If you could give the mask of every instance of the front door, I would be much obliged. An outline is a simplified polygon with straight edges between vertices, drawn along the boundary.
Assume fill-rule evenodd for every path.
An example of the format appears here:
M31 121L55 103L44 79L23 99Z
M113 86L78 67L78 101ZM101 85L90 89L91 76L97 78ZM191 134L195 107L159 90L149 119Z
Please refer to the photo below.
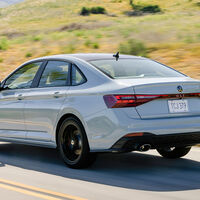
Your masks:
M17 70L7 78L5 82L4 81L3 89L0 93L0 139L3 138L15 138L13 139L21 138L25 138L26 132L26 130L24 120L24 96L26 93L27 89L31 88L35 75L39 68L42 63L38 62L39 63L34 63L28 64L22 67Z

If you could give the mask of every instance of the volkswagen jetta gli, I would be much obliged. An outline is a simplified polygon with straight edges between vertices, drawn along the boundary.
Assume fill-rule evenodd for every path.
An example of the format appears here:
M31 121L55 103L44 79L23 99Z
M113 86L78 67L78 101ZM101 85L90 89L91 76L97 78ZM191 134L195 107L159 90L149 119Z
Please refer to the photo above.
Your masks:
M70 55L58 55L35 59L25 63L12 73L1 83L0 102L0 140L4 141L43 146L53 148L57 147L63 160L69 167L76 168L86 167L94 161L97 152L117 152L146 151L150 149L156 149L163 157L172 158L178 158L187 154L193 145L200 143L200 81L191 78L166 66L146 58L125 55L99 54L74 54Z

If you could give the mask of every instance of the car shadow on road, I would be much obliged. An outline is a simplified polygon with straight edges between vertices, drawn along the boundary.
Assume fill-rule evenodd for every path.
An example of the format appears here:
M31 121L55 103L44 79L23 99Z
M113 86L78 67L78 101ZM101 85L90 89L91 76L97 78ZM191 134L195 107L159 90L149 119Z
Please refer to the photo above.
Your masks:
M0 168L6 165L10 165L30 170L51 174L68 178L80 180L102 184L132 189L151 191L179 191L200 189L200 162L188 159L183 159L171 160L165 159L159 156L141 153L111 154L103 154L99 155L97 160L93 166L87 169L79 170L70 169L65 166L59 157L57 151L54 149L48 149L44 148L21 145L7 143L5 144L0 144Z

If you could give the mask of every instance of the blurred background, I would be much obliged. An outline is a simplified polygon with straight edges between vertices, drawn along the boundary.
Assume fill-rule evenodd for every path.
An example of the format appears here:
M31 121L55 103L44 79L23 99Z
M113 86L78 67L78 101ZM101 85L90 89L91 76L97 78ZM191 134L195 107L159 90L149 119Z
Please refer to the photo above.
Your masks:
M161 0L24 0L0 0L0 81L20 64L30 59L37 57L55 54L86 52L103 52L113 53L117 52L148 57L154 59L172 67L194 78L200 79L200 0L169 0L165 1Z

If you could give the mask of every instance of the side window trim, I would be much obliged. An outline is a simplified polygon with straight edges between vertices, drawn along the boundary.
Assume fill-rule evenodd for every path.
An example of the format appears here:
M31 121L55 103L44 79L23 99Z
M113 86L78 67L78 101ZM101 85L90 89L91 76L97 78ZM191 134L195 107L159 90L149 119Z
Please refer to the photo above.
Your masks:
M48 62L55 61L65 62L69 64L69 71L66 84L65 86L70 86L71 84L71 73L72 63L70 61L58 59L47 59L49 60L44 60L44 62L41 67L42 68L38 70L37 79L36 77L35 83L35 87L38 88L49 88L47 87L39 87L39 84L42 77L42 75L48 63ZM55 86L58 87L64 87L62 86Z
M41 77L43 73L48 62L47 60L44 60L43 63L39 69L37 73L33 82L33 88L38 88Z
M31 88L22 88L24 89L28 89L33 88L34 82L35 84L35 79L38 73L38 72L43 65L44 64L44 60L39 60L35 61L31 61L24 64L20 66L16 69L10 74L5 78L1 84L2 85L0 86L4 88L6 81L14 74L19 70L28 65L41 62L42 63L39 68L35 75L35 76L30 87ZM12 90L11 88L10 90ZM16 88L15 90L17 90Z
M42 63L39 68L36 74L30 87L31 88L25 88L23 89L38 88L40 80L45 69L49 61L60 61L64 62L69 63L69 70L67 82L66 86L77 86L83 84L87 82L87 79L83 73L76 64L73 63L67 60L57 59L49 59L47 60L42 60L32 61L24 64L20 66L15 70L7 77L3 81L1 84L1 85L3 88L7 80L8 79L15 73L22 68L27 65L40 62ZM72 69L73 65L75 67L84 79L85 81L83 83L75 85L72 85Z
M87 82L87 79L83 73L76 64L73 63L70 68L70 86L78 86L83 84ZM73 66L74 66L83 78L84 80L85 81L79 84L73 85L72 82L72 70Z

